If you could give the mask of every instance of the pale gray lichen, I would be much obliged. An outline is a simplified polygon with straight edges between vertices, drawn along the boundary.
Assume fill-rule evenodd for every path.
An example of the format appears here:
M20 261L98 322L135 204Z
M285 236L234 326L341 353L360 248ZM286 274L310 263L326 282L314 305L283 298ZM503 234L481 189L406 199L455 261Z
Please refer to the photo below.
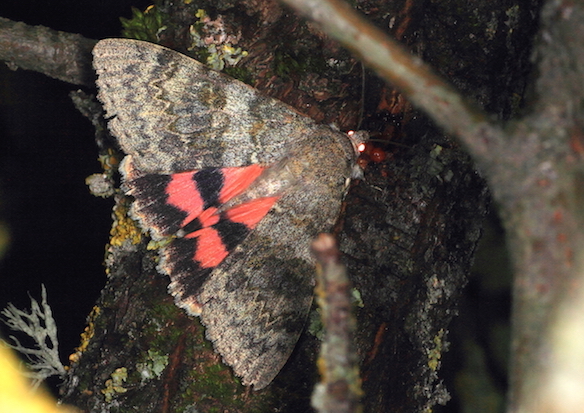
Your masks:
M85 182L89 187L90 192L95 196L106 198L111 197L115 192L115 186L112 177L105 174L93 174L86 178Z
M3 316L1 320L12 330L22 332L32 338L35 344L32 348L24 347L14 335L9 337L15 344L10 343L0 340L3 344L23 354L29 361L27 365L31 371L22 373L32 379L32 386L35 390L42 381L49 377L56 375L62 378L67 373L59 358L58 350L57 327L50 307L47 302L46 288L41 284L42 299L40 304L31 296L31 308L30 313L17 309L11 302L0 313Z

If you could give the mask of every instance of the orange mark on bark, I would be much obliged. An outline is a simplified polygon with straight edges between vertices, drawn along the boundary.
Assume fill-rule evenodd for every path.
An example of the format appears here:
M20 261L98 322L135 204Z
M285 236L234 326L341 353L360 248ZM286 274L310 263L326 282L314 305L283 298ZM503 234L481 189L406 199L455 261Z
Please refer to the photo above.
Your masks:
M384 321L378 328L375 336L373 345L372 349L368 352L367 358L367 362L371 362L376 356L379 350L380 345L383 341L384 336L386 332L387 325Z
M402 20L399 25L395 32L395 39L401 40L403 37L411 22L412 18L410 13L413 5L413 0L406 0L405 4L403 8L400 12L399 15Z

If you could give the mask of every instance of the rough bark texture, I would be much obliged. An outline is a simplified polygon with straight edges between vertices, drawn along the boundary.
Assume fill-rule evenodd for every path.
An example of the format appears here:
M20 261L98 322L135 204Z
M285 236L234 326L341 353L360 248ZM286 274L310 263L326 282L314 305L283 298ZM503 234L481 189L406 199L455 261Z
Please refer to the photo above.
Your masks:
M403 146L381 145L388 159L379 163L368 163L364 180L353 185L347 201L345 214L338 226L341 251L345 252L350 274L364 301L358 312L357 346L361 362L365 412L424 412L449 399L439 377L441 353L448 348L448 326L456 310L456 301L464 287L488 202L485 183L461 148L413 109L400 94L367 75L363 128ZM144 412L214 411L272 411L291 412L310 411L309 400L316 377L314 362L318 341L308 331L302 336L295 353L271 386L254 394L237 383L204 338L200 324L177 309L166 291L167 280L155 272L154 253L146 251L146 242L124 215L127 200L120 198L116 206L114 231L108 258L109 278L63 389L63 400L86 411L125 411L135 407ZM227 1L174 6L160 4L167 29L159 34L163 43L184 50L189 44L185 39L197 8L205 9L214 19L219 12L231 30L243 34L237 46L251 53L242 62L254 86L324 123L336 122L342 130L358 127L362 73L359 64L311 23L306 23L273 1L233 2ZM415 3L408 0L395 2L362 2L357 6L373 21L404 42L466 93L503 120L517 108L515 97L522 96L537 3L514 1L430 1Z

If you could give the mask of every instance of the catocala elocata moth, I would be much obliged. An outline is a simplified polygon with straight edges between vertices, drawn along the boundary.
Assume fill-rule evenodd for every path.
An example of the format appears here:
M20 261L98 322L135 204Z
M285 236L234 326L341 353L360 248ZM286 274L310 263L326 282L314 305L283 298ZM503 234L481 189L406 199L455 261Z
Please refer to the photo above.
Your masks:
M311 241L318 233L330 230L337 218L348 181L354 173L359 139L318 124L278 100L264 96L254 88L213 70L182 54L157 45L135 40L105 39L94 47L94 66L98 75L99 98L104 106L111 131L127 155L121 166L124 191L135 198L131 213L155 240L172 238L161 250L159 269L170 276L169 289L177 304L189 313L200 317L216 350L246 385L261 389L270 383L288 359L303 327L312 299L314 265L310 252Z

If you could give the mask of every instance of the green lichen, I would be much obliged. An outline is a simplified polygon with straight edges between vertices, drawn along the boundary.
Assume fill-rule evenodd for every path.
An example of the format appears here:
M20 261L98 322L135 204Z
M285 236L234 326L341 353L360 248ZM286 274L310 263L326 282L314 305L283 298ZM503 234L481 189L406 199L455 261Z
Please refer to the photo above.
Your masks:
M237 66L231 66L229 67L225 67L223 71L226 74L236 79L248 84L252 85L253 78L250 73L246 68Z
M173 343L177 342L183 333L182 329L166 329L163 327L168 320L172 320L178 317L177 312L183 311L170 302L160 302L153 305L147 316L150 321L144 328L143 334L151 339L149 340L150 350L158 354L167 354L173 349ZM160 334L163 329L167 334Z
M232 375L231 370L222 363L209 363L209 361L201 359L201 363L197 369L190 372L190 377L185 380L192 384L183 391L183 399L185 408L192 404L194 395L198 395L197 400L197 407L203 411L209 412L222 410L213 410L219 408L218 406L228 403L233 412L243 410L245 403L244 398L234 397L234 394L242 394L245 390L239 381L230 382L225 380L225 375Z
M274 54L274 70L277 76L284 78L289 78L291 73L300 72L303 67L299 61L293 57L289 53L283 52Z
M248 52L236 46L241 38L241 33L231 33L228 26L224 20L223 16L219 15L214 20L209 17L205 10L199 9L195 15L198 20L190 26L189 30L192 42L189 51L193 52L197 59L214 69L219 71L223 70L227 67L232 67L238 64L242 59L248 55Z
M150 240L147 246L147 250L157 250L166 246L170 244L173 239L173 237L167 237L160 240Z
M284 50L290 50L285 48L275 53L274 58L274 71L276 75L285 79L289 78L294 74L303 74L308 72L319 73L323 73L327 68L327 64L320 54L316 53L301 53L303 52L293 53Z
M365 307L360 291L357 289L352 287L351 292L351 300L354 307L363 308Z
M121 17L120 20L123 27L122 35L127 38L135 39L154 42L158 42L162 31L166 29L164 22L164 17L154 5L151 5L143 12L132 6L132 17L128 19Z
M172 303L166 302L162 302L158 303L154 303L151 308L152 310L151 320L161 320L163 325L167 320L176 318L178 314L176 314L183 311Z
M308 332L315 337L321 341L324 339L324 333L325 335L324 327L322 321L321 311L319 307L313 311L310 312L309 317Z
M168 364L169 359L168 355L160 354L153 350L148 350L147 355L147 359L141 363L137 363L136 367L141 376L142 381L146 381L150 380L154 378L159 378L164 370Z

